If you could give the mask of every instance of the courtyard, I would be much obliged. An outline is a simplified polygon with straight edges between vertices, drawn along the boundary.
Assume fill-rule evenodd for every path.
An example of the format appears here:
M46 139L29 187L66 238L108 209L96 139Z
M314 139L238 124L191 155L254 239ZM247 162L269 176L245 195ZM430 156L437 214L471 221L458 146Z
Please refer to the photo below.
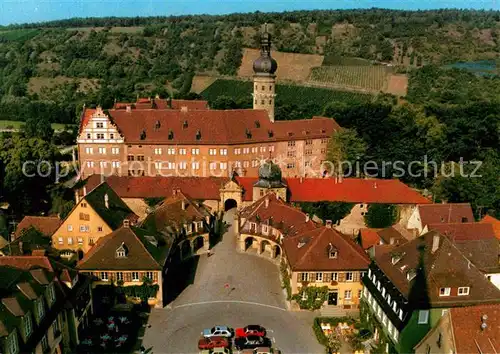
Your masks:
M143 346L151 353L198 353L197 344L202 330L217 325L227 325L234 328L252 324L263 325L268 331L268 337L273 341L274 345L284 353L323 353L324 349L317 341L312 330L314 314L309 312L291 312L287 310L285 296L280 285L278 267L269 260L253 255L238 253L236 249L236 236L232 225L235 208L224 214L224 220L230 225L220 241L212 250L212 255L203 254L178 265L175 270L169 270L167 284L168 305L162 309L152 309L147 328L143 338Z

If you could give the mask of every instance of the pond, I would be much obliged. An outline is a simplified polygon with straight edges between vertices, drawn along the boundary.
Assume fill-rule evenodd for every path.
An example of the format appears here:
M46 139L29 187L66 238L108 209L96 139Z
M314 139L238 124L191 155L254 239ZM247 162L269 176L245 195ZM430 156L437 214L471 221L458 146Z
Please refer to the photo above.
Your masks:
M481 61L465 62L458 62L450 64L443 66L446 68L454 68L468 70L468 71L482 75L495 75L497 68L497 64L495 60L479 60Z

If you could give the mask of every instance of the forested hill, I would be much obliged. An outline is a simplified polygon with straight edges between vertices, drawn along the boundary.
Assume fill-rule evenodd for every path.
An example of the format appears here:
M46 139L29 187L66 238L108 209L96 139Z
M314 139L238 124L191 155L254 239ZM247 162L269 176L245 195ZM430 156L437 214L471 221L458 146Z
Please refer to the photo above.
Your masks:
M396 72L412 71L425 65L433 63L439 66L460 61L495 60L498 56L500 25L500 12L448 10L410 12L378 9L369 10L303 11L280 13L259 13L218 16L199 16L128 18L97 18L73 19L43 23L18 25L0 28L0 120L48 119L60 123L74 123L82 103L99 103L108 108L115 100L133 100L136 96L157 93L163 96L197 97L190 93L193 75L201 73L209 76L236 75L242 62L244 47L258 47L259 32L264 23L268 23L268 29L273 35L274 50L296 53L310 53L320 55L323 65L335 65L347 58L355 57L372 63L384 63ZM409 92L414 96L430 93L429 87L421 85L414 91L410 80ZM319 75L336 75L340 72L327 70L315 72ZM492 75L497 74L499 65L493 66ZM462 82L453 90L461 90ZM383 77L374 86L382 85ZM283 62L280 71L287 70ZM440 80L435 81L437 86L443 84ZM496 93L488 90L483 95Z

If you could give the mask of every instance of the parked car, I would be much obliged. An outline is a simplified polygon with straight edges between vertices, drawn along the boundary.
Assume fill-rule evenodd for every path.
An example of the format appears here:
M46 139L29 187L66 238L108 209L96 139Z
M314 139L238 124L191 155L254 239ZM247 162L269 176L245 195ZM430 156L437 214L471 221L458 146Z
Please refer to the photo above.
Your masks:
M246 337L239 337L235 339L234 344L236 349L239 350L248 349L252 349L260 347L271 347L271 341L269 338L260 336L250 335Z
M280 351L269 347L256 347L258 348L250 349L246 349L242 351L241 350L241 354L280 354Z
M228 337L228 338L232 337L234 333L233 329L226 326L216 326L210 329L205 329L201 334L205 337L210 337L217 336Z
M211 352L211 354L229 354L231 353L230 349L221 347L217 347L219 348L214 348Z
M212 349L217 347L221 347L225 348L229 347L229 342L226 337L218 336L214 336L212 337L203 337L199 339L198 345L198 349Z
M248 325L248 326L241 328L236 328L236 337L246 337L250 335L262 336L266 336L266 332L265 328L259 325Z

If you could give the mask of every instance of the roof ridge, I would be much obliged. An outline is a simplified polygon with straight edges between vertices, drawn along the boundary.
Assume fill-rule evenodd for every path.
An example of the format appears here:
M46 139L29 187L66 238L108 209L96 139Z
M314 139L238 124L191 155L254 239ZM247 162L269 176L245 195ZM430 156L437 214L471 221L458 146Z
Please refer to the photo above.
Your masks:
M326 227L322 230L321 231L316 237L313 237L313 242L309 244L308 248L306 250L296 263L296 265L301 263L304 259L311 251L316 245L323 234L324 234Z

